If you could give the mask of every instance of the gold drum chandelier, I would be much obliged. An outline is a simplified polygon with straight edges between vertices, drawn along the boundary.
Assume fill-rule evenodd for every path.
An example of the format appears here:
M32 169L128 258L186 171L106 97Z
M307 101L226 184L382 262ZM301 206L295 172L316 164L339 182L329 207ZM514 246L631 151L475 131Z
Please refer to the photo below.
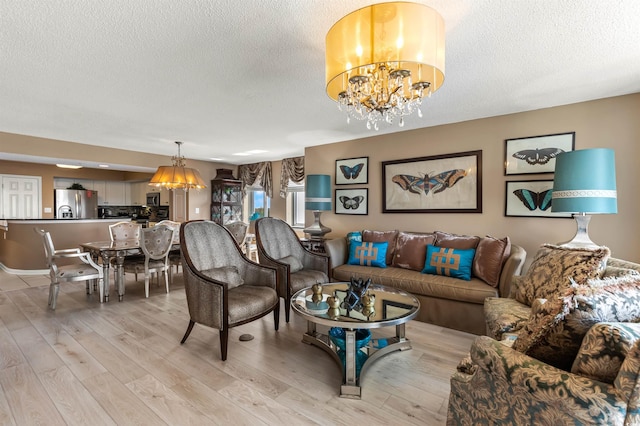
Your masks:
M391 125L396 120L401 128L404 124L404 117L417 111L418 116L422 118L422 99L439 89L444 82L445 62L445 34L444 21L438 12L424 5L406 2L392 2L372 5L352 12L333 25L326 37L326 93L338 103L339 110L346 111L348 123L351 117L367 121L367 128L378 130L380 121Z
M178 155L172 157L172 166L160 166L149 183L150 186L163 187L169 189L181 189L188 190L192 188L199 189L206 188L206 184L197 169L185 167L184 157L180 155L180 147L183 142L175 141L178 146Z

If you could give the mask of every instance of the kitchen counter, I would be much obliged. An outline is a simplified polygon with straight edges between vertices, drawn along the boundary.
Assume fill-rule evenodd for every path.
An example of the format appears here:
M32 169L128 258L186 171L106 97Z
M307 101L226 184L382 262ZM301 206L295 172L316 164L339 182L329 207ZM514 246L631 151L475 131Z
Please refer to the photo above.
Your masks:
M0 233L4 234L0 238L0 268L12 273L21 274L35 274L48 273L42 239L34 230L36 227L50 232L56 249L65 249L79 247L81 243L91 241L110 240L109 225L117 222L131 220L127 217L117 217L119 218L91 219L54 219L0 220Z

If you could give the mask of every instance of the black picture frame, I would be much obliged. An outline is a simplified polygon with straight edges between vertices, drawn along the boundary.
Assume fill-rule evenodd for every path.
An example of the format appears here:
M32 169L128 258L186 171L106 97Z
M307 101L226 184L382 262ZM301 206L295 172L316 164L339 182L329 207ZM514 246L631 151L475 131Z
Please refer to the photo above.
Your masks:
M348 189L335 189L335 199L334 203L335 209L335 214L364 215L368 215L368 202L369 200L367 188L350 188Z
M565 213L551 212L551 193L553 186L553 180L523 180L519 181L507 181L505 187L505 216L518 217L536 217L559 218L572 218L572 213Z
M482 150L463 152L382 162L382 191L383 213L482 213Z
M336 160L336 164L335 177L334 181L336 185L368 184L368 173L369 169L368 165L369 161L369 156L360 157Z
M575 150L575 132L553 134L510 139L505 139L505 148L504 175L516 175L546 173L553 173L555 168L555 157L562 152L569 152Z

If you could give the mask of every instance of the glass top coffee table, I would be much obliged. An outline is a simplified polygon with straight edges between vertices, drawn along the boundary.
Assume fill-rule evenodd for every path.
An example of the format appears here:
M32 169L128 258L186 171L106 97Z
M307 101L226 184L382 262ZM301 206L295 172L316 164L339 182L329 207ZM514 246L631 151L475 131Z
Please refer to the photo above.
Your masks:
M386 286L371 284L368 289L366 299L354 309L346 309L344 301L348 296L349 282L322 284L322 292L308 288L300 290L293 295L292 306L295 312L307 320L307 330L301 341L321 348L331 355L343 371L343 380L340 396L357 399L361 397L360 381L369 366L376 360L392 352L411 349L410 341L405 337L405 324L416 316L420 307L419 301L411 294ZM388 326L396 326L396 336L389 338L371 339L370 330ZM316 329L317 324L331 327L329 335L320 333Z

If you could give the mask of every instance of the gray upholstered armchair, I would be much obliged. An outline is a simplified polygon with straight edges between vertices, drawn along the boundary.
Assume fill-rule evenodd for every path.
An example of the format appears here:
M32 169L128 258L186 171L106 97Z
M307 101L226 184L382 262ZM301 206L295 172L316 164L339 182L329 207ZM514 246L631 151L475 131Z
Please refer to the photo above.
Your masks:
M241 325L262 317L273 311L274 315L275 331L279 326L279 299L276 289L276 271L272 268L254 263L243 256L232 235L222 226L210 221L191 221L181 225L180 240L184 281L190 319L188 327L181 343L185 343L196 322L220 330L221 359L226 361L227 353L229 328Z
M303 288L312 286L313 284L329 282L329 257L321 254L313 253L304 248L294 231L288 224L280 219L267 217L256 220L256 236L259 262L276 268L277 272L278 293L285 301L285 312L286 322L289 322L290 314L291 297L297 291Z

